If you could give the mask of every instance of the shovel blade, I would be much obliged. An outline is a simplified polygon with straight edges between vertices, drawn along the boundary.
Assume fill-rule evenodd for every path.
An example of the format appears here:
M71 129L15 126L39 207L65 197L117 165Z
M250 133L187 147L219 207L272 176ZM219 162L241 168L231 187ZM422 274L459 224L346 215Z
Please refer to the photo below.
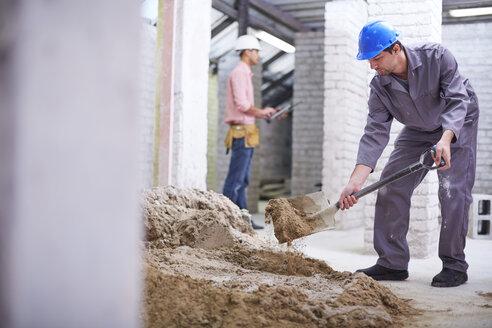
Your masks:
M323 191L313 193L295 197L289 198L289 202L296 208L303 211L306 215L306 219L315 223L315 227L312 233L314 233L335 228L335 215L338 209L335 205L331 205L326 195Z
M336 228L335 227L335 215L338 211L338 207L336 205L332 205L320 211L309 216L309 219L316 222L316 227L313 232L313 233Z
M324 192L321 191L313 193L289 198L289 202L296 208L302 210L308 216L310 216L325 209L329 207L329 202Z

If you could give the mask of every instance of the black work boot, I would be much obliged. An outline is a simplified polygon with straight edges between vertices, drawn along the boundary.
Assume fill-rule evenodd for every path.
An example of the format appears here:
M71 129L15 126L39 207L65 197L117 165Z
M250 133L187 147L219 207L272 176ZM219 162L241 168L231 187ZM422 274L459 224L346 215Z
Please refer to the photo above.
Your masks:
M433 278L431 285L435 287L453 287L458 286L464 283L468 280L467 273L447 268L443 268L442 271Z
M377 264L373 266L365 269L360 269L355 272L361 272L372 278L377 281L384 280L393 280L398 281L407 279L409 275L407 270L400 270L390 269Z

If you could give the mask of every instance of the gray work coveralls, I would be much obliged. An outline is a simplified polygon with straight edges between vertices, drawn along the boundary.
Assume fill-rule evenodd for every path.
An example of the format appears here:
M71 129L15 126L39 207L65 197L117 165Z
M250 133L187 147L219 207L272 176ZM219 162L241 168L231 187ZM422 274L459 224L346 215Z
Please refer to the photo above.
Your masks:
M377 161L388 142L393 117L405 125L395 142L395 146L383 171L381 179L419 160L420 154L439 141L444 130L453 130L455 137L451 144L451 169L438 171L439 183L439 200L441 205L442 223L439 242L439 256L443 262L443 268L466 272L468 265L465 260L464 248L468 226L468 211L472 200L471 193L475 177L478 119L479 115L478 102L474 91L468 80L459 74L457 62L451 52L439 44L429 43L419 46L405 46L404 50L408 60L408 89L392 75L375 75L370 84L369 112L363 136L360 140L357 163L366 165L374 169ZM412 193L424 178L428 171L424 169L396 181L379 190L376 205L374 228L374 246L379 256L377 264L393 269L407 270L410 256L406 236L408 229Z

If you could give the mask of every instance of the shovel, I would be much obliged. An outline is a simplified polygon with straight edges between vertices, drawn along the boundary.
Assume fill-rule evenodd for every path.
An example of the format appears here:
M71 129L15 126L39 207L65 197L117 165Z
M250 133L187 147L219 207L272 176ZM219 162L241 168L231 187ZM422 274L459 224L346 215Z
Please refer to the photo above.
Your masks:
M335 215L339 208L339 202L330 206L325 193L321 191L315 193L289 198L288 203L294 208L297 213L302 213L301 219L306 220L313 229L310 231L304 231L302 235L296 234L289 236L283 236L282 240L289 241L318 232L333 228L335 227ZM426 156L431 151L435 153L435 145L429 149L424 151L421 155L419 161L416 162L391 175L352 194L357 199L358 199L390 183L422 169L433 170L445 165L444 159L442 158L439 166L428 165L424 163ZM272 217L275 227L276 218Z

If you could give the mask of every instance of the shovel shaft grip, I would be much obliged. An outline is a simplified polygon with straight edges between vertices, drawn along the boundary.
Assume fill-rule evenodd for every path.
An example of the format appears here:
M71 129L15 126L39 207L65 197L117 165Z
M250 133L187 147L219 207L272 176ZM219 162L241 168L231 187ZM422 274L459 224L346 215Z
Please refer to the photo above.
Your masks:
M358 199L390 183L408 175L419 170L423 168L423 165L419 162L417 162L383 179L379 180L379 181L364 188L359 191L352 194L356 199ZM335 207L339 208L339 202L337 202Z

